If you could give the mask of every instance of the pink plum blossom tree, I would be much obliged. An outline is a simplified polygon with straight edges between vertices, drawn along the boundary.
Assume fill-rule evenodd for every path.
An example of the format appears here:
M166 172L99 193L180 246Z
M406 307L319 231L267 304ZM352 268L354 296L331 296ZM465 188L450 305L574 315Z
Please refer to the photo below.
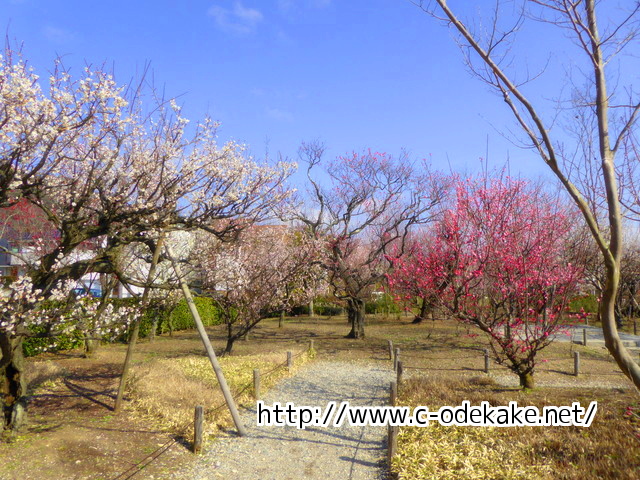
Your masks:
M235 341L249 333L267 314L287 309L292 306L308 303L317 290L314 280L321 281L314 263L317 252L316 244L307 236L284 225L256 225L245 230L235 242L222 242L213 236L202 254L203 287L213 297L220 309L227 328L227 343L223 354L231 353Z
M572 232L572 213L555 198L526 182L507 178L485 178L461 180L456 183L456 204L446 212L433 233L433 248L442 261L430 264L431 268L425 275L432 276L444 287L441 296L443 305L459 320L474 325L487 334L497 361L505 364L519 376L521 387L533 388L537 353L550 344L556 334L561 331L567 319L563 314L582 277L581 268L566 261L569 236Z

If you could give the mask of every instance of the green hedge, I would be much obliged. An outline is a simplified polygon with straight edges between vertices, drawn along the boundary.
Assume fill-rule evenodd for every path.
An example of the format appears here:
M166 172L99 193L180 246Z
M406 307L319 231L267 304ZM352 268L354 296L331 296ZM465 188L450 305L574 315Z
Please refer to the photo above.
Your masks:
M31 337L26 339L23 343L23 352L26 357L34 356L44 352L55 352L65 350L69 350L80 347L85 343L81 332L75 330L75 332L54 337ZM45 326L33 326L28 329L32 335L39 335L46 334L47 330Z
M597 313L599 305L596 295L582 295L584 296L576 297L571 300L569 306L570 312L580 312L582 308L586 313Z
M158 318L157 335L174 331L193 329L195 325L185 300L183 298L173 310L167 311L162 305L151 303L142 316L139 335L142 338L147 337L150 333L154 318ZM61 335L54 337L29 337L23 343L23 351L26 356L33 356L46 351L52 352L77 348L83 346L83 336L81 332L77 331L70 334ZM195 297L194 301L205 326L219 325L223 321L213 300L207 297ZM116 308L127 306L135 306L140 302L139 298L131 297L127 298L114 298L110 300ZM47 331L45 326L29 327L31 335L42 335ZM118 341L126 341L129 333L124 333L115 340Z
M180 330L193 329L195 325L187 304L186 300L182 299L174 309L170 313L166 321L162 323L162 330L159 330L158 333L165 333L169 331L169 323L174 331ZM205 326L219 325L223 321L219 311L212 298L206 297L195 297L194 300L202 321Z
M397 305L392 296L386 293L382 295L378 296L374 301L366 302L365 307L365 314L374 314L378 313L382 314L391 313L397 314L403 311L399 305Z

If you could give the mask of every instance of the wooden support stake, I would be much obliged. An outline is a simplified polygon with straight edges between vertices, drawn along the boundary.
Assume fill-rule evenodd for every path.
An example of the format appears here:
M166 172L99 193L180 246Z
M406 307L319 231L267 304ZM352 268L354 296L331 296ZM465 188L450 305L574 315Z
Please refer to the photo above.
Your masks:
M489 350L485 348L484 351L484 373L489 373L490 365L490 363Z
M573 352L574 360L574 376L579 376L580 368L580 354L577 350Z
M401 385L402 381L403 369L402 362L400 361L398 361L397 366L397 387L399 388Z
M287 367L289 371L291 371L293 364L292 353L291 351L287 351Z
M390 340L388 340L388 344L389 358L391 360L393 360L394 356L393 346L393 342Z
M390 384L390 405L392 406L396 406L397 398L397 384L395 381L391 381Z
M388 454L387 459L390 466L391 462L396 453L397 447L397 439L399 427L397 426L388 425Z
M314 345L314 341L315 340L311 339L310 338L309 351L311 351L315 350Z
M582 331L583 335L583 345L586 346L587 346L587 330L585 327Z
M196 406L194 414L194 430L193 453L197 454L201 453L202 447L203 428L204 410L204 406Z
M165 244L165 251L172 265L177 277L188 307L192 315L195 324L215 374L238 433L241 436L246 436L247 432L241 421L238 410L221 368L203 324L189 288L178 264L174 257L173 252L169 244Z
M397 371L397 365L400 358L400 348L396 346L395 351L393 367L394 365L394 371Z
M255 369L253 370L254 392L254 397L256 401L260 400L260 371L259 369Z

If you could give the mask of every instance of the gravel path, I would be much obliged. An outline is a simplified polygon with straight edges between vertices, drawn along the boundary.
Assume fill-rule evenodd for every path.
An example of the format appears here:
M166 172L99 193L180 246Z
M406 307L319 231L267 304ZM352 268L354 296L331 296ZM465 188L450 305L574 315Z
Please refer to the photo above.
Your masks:
M311 427L301 430L294 427L257 427L255 406L241 414L249 433L248 437L225 436L215 441L201 457L185 471L179 472L175 478L199 480L221 479L238 480L282 480L313 479L353 480L381 480L385 478L384 468L386 427L353 427L345 425L339 428L327 428ZM273 402L292 402L301 406L325 406L327 402L349 400L352 406L383 405L388 401L388 384L395 377L390 369L368 364L319 361L306 366L293 377L285 380L264 396L265 405L271 406Z

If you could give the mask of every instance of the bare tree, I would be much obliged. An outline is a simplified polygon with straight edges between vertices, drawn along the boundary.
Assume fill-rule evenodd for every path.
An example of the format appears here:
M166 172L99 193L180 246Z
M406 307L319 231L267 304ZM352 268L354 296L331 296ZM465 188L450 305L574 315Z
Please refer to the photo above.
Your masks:
M580 210L604 261L605 274L600 311L606 346L623 372L632 380L636 387L640 387L640 369L620 340L615 321L615 307L620 281L620 266L623 253L621 192L620 187L625 160L638 161L628 157L633 140L640 104L637 94L631 86L609 89L620 52L637 39L640 2L628 2L628 10L624 11L594 0L524 0L516 4L496 1L485 31L472 28L451 9L446 0L434 0L427 2L417 2L418 6L456 31L467 65L471 72L497 92L508 107L525 137L526 146L534 150L553 172ZM522 76L514 67L512 51L514 37L523 24L532 21L558 28L573 41L585 66L582 85L574 89L567 100L571 108L563 111L562 122L558 117L544 118L544 98L535 98L527 93L526 85L538 76ZM573 135L576 141L572 149L564 142L567 135ZM505 15L513 15L511 24L505 28ZM599 25L598 14L607 14L606 20ZM561 134L552 128L559 125Z
M298 217L308 228L308 232L324 242L324 255L320 262L328 274L328 280L336 296L346 302L348 315L351 325L350 338L364 338L365 301L375 286L381 284L390 267L390 259L385 257L393 244L395 254L401 255L410 231L414 226L427 223L431 220L434 208L441 200L445 187L442 179L425 170L419 171L406 156L395 158L383 153L368 152L340 157L329 164L326 173L331 185L325 188L313 175L322 162L325 147L316 143L302 145L300 155L308 165L307 173L310 184L310 213L301 213Z

